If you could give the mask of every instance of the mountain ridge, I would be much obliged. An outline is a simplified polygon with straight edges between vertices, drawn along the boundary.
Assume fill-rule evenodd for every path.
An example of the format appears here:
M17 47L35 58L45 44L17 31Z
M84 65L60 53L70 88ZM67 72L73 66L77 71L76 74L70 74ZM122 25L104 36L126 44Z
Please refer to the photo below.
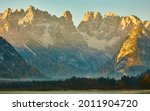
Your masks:
M32 79L30 80L35 79L44 78L45 75L41 73L36 69L27 64L24 60L10 44L4 39L0 35L0 79L23 79L21 80Z

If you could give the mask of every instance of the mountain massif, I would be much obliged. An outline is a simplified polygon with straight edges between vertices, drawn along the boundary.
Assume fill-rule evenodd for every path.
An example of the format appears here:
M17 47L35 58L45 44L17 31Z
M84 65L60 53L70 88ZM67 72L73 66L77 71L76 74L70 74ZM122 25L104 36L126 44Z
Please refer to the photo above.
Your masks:
M48 13L48 12L37 9L30 5L26 10L21 9L20 11L16 10L14 12L9 8L0 14L0 35L4 37L15 49L21 56L30 66L34 67L47 76L45 77L50 77L59 79L66 78L74 76L81 77L98 77L103 76L118 77L122 75L135 75L139 74L144 71L150 67L150 52L150 21L143 21L134 15L130 16L120 16L114 13L110 12L106 13L103 17L99 12L86 12L83 19L77 27L74 24L72 18L73 18L72 14L68 11L64 12L64 13L61 17L57 17Z

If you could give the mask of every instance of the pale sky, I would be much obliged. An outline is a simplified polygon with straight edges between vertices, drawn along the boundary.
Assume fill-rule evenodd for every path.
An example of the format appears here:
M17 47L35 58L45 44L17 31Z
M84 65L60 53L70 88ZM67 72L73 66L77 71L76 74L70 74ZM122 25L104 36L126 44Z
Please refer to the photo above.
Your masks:
M38 8L44 11L48 11L50 14L58 16L58 17L62 15L63 12L67 10L71 11L75 25L78 25L79 23L82 19L85 12L90 11L97 11L101 13L103 15L107 12L114 12L120 15L121 16L131 15L135 15L139 17L140 19L145 20L150 20L150 0L0 0L0 12L2 12L7 8L12 8L13 10L18 9L22 9L20 8L26 9L29 5L33 5L36 8Z

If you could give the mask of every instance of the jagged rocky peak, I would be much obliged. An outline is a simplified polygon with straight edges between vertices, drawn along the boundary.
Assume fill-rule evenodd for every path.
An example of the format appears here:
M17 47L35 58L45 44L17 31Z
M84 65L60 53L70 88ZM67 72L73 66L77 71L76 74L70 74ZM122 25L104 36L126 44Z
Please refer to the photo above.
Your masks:
M107 12L104 16L104 18L109 17L119 17L119 15L113 12Z
M102 18L101 14L99 13L101 12L91 12L89 11L85 13L83 20L84 22L92 20L101 20Z
M72 19L72 15L70 11L65 11L61 17L59 19L58 17L60 23L61 21L61 24L65 24L64 25L66 28L66 29L73 30L74 30L75 32L76 28L74 24ZM57 17L55 18L57 19ZM66 27L70 27L68 28Z
M148 21L144 21L142 22L145 28L149 31L150 31L150 22Z
M120 26L121 24L122 29L127 31L130 32L130 30L136 26L142 26L143 28L143 24L141 20L137 17L133 15L129 16L125 16L121 17Z
M99 35L102 36L106 35L104 36L106 37L103 37L108 39L112 38L112 35L115 34L116 30L117 31L120 19L120 15L119 17L116 13L110 12L109 12L105 14L103 19L102 20L101 24L100 25L99 30L103 32Z
M47 11L38 10L40 9L33 7L35 6L30 5L27 9L26 11L27 13L27 17L28 15L31 16L31 15L35 17L33 18L45 18L45 19L51 16Z
M21 8L20 13L24 13L24 9L22 9Z
M26 11L29 12L33 11L34 13L35 9L31 4L27 9Z
M19 12L17 8L14 12L16 14L20 13Z
M128 17L132 20L132 21L134 24L135 25L142 25L142 24L141 20L136 16L132 15Z
M12 9L9 8L5 10L4 13L5 14L10 15L12 13Z
M17 8L13 13L14 16L15 14L15 17L20 17L26 14L24 10L25 9L18 10Z
M121 17L121 25L133 24L132 23L132 19L131 21L130 17L126 16L122 16L124 17Z
M88 21L94 18L94 13L92 12L88 12L90 11L86 12L84 16L83 21Z
M64 18L65 16L65 20L73 22L72 21L72 13L71 15L70 11L65 11L63 15Z
M117 14L113 12L108 12L104 15L103 22L104 24L109 24L112 25L114 27L114 26L117 26L119 22L120 19L120 16ZM114 24L112 25L112 24ZM102 24L103 25L103 24ZM114 26L113 25L114 25Z
M119 24L120 16L117 14L113 12L107 12L104 16L104 18L103 17L102 24L101 24L101 28L104 28L104 27L106 28L105 26L109 26L109 28L112 28L113 31L118 25ZM103 26L104 26L104 27ZM110 27L111 26L111 27Z
M100 13L101 12L94 12L94 19L101 19L102 17Z
M101 12L91 12L89 11L85 13L83 19L80 23L78 27L78 30L82 31L80 32L85 32L89 34L91 37L95 32L96 31L97 31L99 26L102 21L102 17L100 13Z
M18 25L22 25L26 23L27 23L31 24L33 20L35 11L35 8L34 7L30 5L27 9L26 12L27 12L25 16L25 17L22 18L18 21Z
M126 16L122 16L120 21L119 28L125 32L127 34L131 31L134 26L134 24L130 18L131 17Z
M5 10L2 16L2 19L8 18L6 17L9 16L11 13L12 15L12 9L9 8Z

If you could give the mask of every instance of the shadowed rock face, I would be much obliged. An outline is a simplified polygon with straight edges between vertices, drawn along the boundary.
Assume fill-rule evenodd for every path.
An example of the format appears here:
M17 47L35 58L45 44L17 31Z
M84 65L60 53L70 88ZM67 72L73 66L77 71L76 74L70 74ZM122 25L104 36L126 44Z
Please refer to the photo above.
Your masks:
M36 69L28 65L24 60L12 46L5 40L1 37L0 38L0 78L7 79L31 79L44 78L45 76Z

